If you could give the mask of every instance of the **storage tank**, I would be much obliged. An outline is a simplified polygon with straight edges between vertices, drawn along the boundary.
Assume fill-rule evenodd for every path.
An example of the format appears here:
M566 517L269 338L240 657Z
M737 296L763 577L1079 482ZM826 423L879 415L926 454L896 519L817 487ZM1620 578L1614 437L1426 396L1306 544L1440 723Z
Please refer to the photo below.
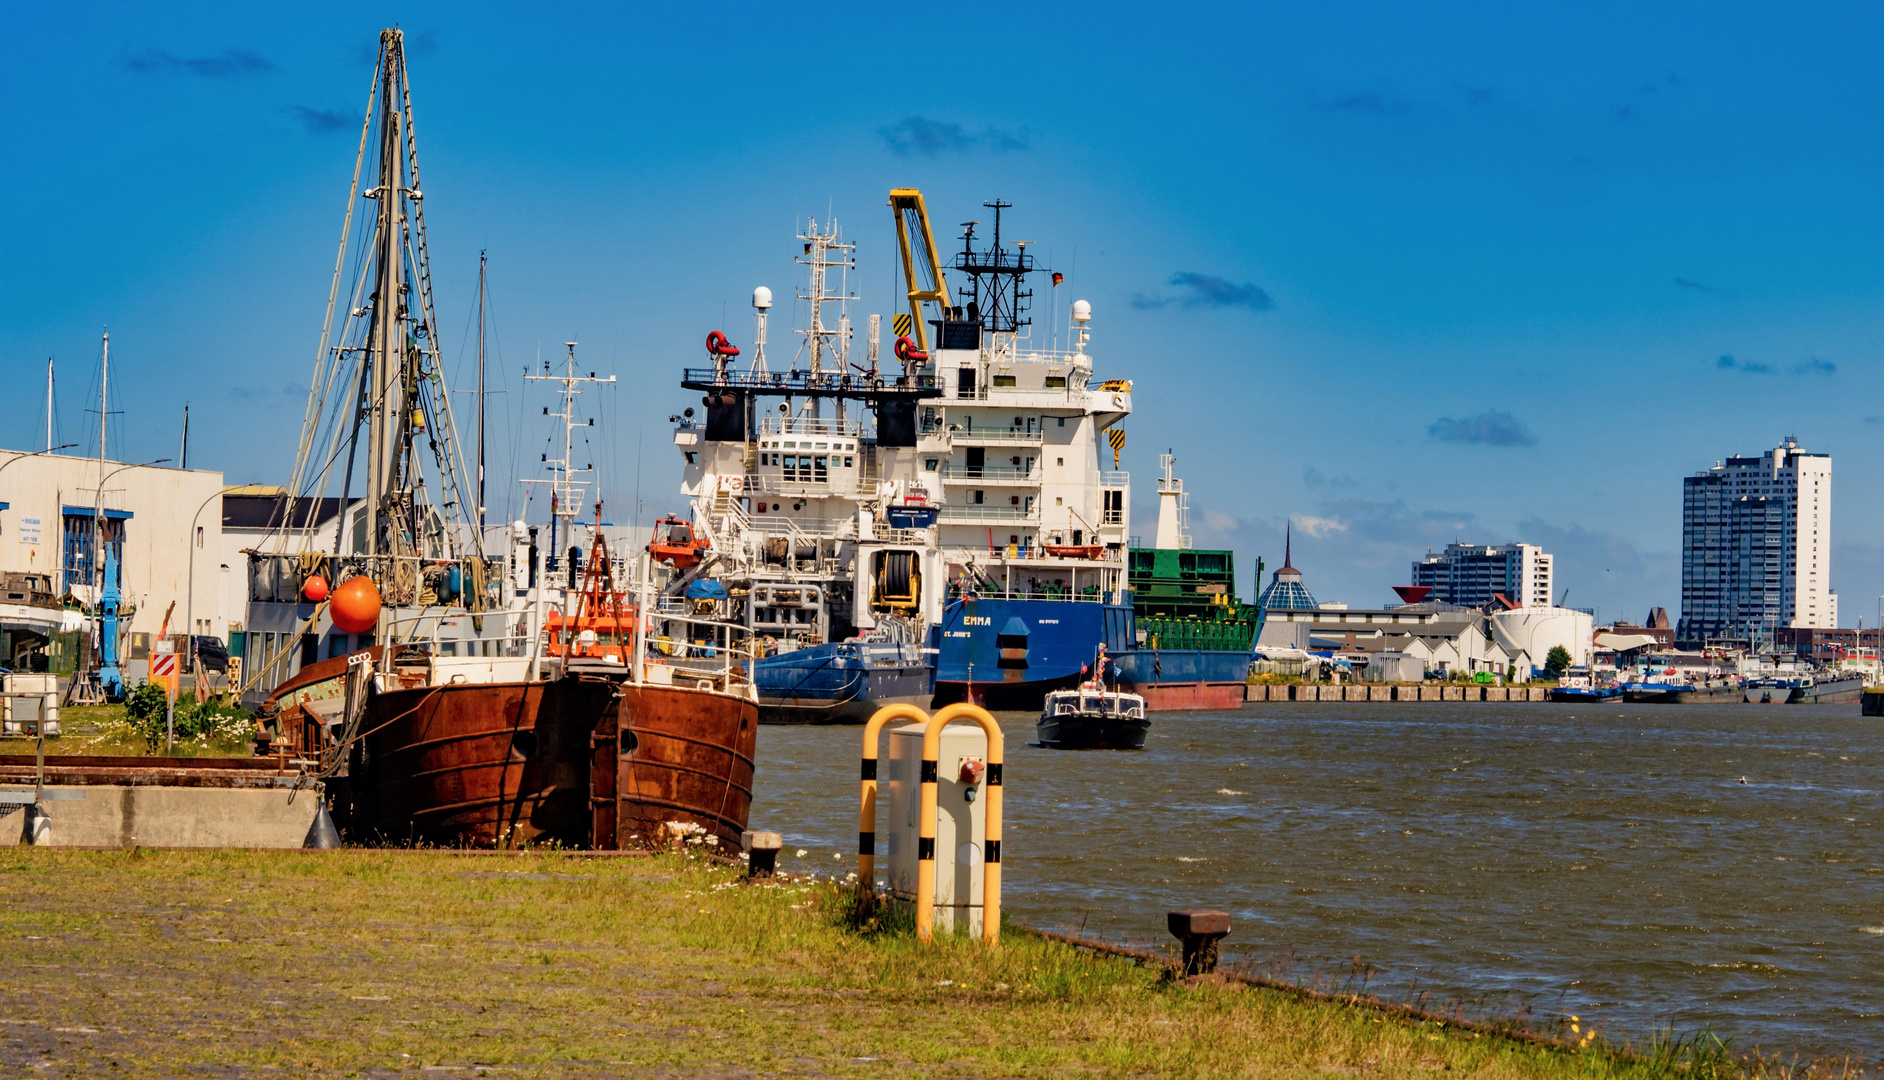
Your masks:
M1509 652L1525 651L1534 669L1542 671L1551 648L1561 646L1572 656L1573 666L1589 667L1592 657L1593 617L1586 612L1560 607L1523 607L1495 613L1490 617L1494 639Z

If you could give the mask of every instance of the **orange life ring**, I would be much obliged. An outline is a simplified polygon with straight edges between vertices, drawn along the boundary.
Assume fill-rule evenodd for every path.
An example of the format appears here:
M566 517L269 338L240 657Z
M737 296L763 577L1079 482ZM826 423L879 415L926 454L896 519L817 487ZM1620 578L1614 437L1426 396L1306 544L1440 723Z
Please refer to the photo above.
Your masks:
M899 336L895 344L894 353L897 359L906 363L927 361L929 358L927 353L917 348L915 343L909 336Z

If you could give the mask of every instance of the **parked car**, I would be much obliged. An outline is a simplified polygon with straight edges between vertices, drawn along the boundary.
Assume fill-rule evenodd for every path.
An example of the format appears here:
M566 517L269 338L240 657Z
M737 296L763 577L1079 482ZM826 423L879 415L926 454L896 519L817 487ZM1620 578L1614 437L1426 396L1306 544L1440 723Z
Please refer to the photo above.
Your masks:
M229 656L226 645L222 639L212 636L194 636L193 643L196 658L205 670L226 674L228 666Z

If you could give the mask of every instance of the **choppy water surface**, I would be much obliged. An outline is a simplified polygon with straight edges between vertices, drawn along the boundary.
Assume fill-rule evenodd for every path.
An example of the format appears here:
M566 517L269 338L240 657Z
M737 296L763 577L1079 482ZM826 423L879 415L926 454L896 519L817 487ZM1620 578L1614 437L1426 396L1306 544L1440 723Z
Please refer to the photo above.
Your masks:
M1361 956L1378 971L1373 985L1394 996L1416 983L1470 999L1529 1000L1541 1017L1572 1012L1638 1038L1654 1024L1734 1034L1738 1047L1824 1055L1884 1050L1884 733L1850 706L1304 705L1253 705L1238 713L1157 714L1144 753L1051 751L1032 747L1033 717L1006 713L1005 909L1037 927L1080 926L1111 939L1165 940L1164 911L1198 904L1231 911L1236 927L1226 946L1255 957L1296 954L1295 976ZM853 863L860 728L763 728L754 826L779 830L824 871Z

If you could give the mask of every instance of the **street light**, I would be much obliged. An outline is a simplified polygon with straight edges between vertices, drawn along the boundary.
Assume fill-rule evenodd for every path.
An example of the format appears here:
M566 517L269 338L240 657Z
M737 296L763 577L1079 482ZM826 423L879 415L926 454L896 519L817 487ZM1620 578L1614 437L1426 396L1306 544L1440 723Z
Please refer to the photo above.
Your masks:
M119 473L132 469L152 466L169 462L169 457L148 462L121 466L102 477L95 493L93 544L92 556L98 572L98 595L94 602L99 614L100 630L98 644L100 661L104 659L104 634L106 614L103 609L103 599L106 586L104 578L104 561L102 547L102 522L103 518L102 495L106 482ZM111 642L113 657L112 673L115 678L116 642ZM114 609L109 616L115 622L116 613Z
M73 443L30 453L21 453L4 463L0 463L0 471L4 471L8 467L17 462L29 458L41 456L77 446L79 444Z
M190 646L189 655L194 656L194 643L195 629L193 617L194 579L196 523L200 515L210 502L221 498L223 492L220 488L204 500L194 515L186 538L189 563L188 588L186 592L186 624L190 638Z

